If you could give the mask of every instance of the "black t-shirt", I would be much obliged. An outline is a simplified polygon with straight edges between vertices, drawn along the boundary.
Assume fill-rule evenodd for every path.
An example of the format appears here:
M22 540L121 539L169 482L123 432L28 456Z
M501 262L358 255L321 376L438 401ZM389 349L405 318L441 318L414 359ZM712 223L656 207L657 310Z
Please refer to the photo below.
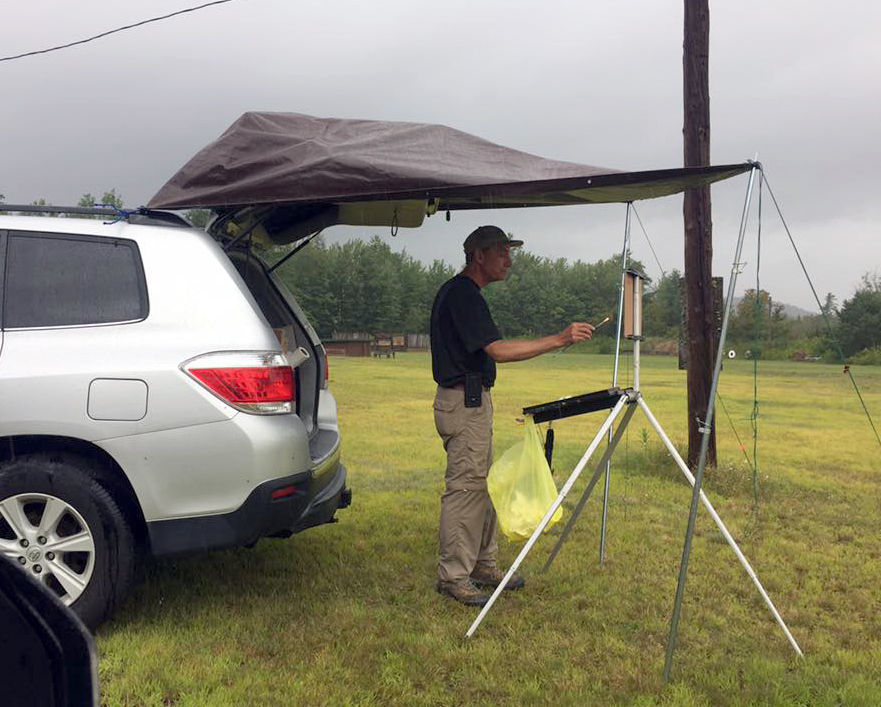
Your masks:
M431 336L432 368L435 381L442 386L450 386L464 381L466 372L480 373L484 387L493 387L496 375L495 361L484 351L484 347L501 337L478 286L471 278L460 274L447 281L439 290L433 305L431 317Z

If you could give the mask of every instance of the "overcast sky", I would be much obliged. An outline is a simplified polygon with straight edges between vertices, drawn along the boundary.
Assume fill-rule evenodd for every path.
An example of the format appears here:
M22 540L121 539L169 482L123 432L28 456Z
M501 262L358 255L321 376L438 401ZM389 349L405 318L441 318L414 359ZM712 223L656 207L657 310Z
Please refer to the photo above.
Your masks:
M321 116L442 123L498 143L550 158L636 171L682 165L682 0L464 1L236 0L57 52L0 63L0 191L9 203L27 203L42 197L55 204L74 204L82 194L115 188L131 208L145 203L174 172L246 110L289 111ZM830 290L841 300L850 297L863 274L880 272L878 164L881 160L881 3L867 1L733 0L711 3L710 72L712 163L723 164L759 157L821 299ZM593 261L621 251L624 228L624 205L454 213L449 224L436 215L420 229L401 229L395 239L381 229L333 228L331 238L378 235L426 263L437 258L461 265L461 241L477 224L494 223L526 240L528 250L543 256ZM0 57L45 48L198 4L198 0L108 0L4 2L0 36ZM765 191L760 282L777 300L816 310L810 289ZM728 281L747 181L746 175L713 186L714 270ZM681 195L635 204L664 270L683 267ZM750 220L738 290L756 284L756 218ZM639 228L633 232L633 253L654 277L661 273Z

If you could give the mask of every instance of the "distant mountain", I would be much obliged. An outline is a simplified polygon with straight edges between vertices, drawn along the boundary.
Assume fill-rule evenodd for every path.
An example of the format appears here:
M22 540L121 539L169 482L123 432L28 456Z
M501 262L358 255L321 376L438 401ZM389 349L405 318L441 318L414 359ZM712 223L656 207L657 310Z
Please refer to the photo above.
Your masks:
M793 319L808 316L815 316L819 314L819 312L814 312L803 309L797 306L784 303L784 313L786 317Z
M820 313L817 311L810 311L791 304L781 303L783 304L783 313L788 318L795 319L808 316L815 316ZM736 297L734 303L735 309L743 298L741 297ZM780 303L775 301L775 304L782 304Z

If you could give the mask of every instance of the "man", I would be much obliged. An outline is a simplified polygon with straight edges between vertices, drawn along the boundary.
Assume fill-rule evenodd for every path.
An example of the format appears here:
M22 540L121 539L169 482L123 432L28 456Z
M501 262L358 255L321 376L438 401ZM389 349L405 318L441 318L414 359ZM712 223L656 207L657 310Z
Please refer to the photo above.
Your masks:
M479 290L492 282L504 280L511 265L510 248L522 246L523 242L511 239L497 226L482 226L471 233L464 242L466 264L463 270L440 288L433 305L431 319L431 343L433 376L438 385L434 406L435 423L447 453L446 486L441 500L440 543L437 590L465 604L481 606L490 598L482 589L497 587L505 574L497 567L496 515L487 491L486 477L493 460L492 443L492 400L490 392L496 378L496 363L525 360L591 337L593 326L585 323L572 323L561 333L530 340L502 339ZM516 589L524 585L524 579L514 574L505 589Z

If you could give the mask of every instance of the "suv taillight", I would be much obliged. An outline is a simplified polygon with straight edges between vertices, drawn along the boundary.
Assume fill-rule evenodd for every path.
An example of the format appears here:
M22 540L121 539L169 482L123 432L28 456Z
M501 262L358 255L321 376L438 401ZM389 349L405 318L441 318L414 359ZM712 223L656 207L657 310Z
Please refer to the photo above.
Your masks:
M245 412L259 414L284 414L293 412L296 393L293 371L281 354L273 352L217 352L193 358L181 365L182 370L207 389L232 407Z
M323 385L324 389L328 387L329 377L329 359L325 351L323 357L324 381Z

